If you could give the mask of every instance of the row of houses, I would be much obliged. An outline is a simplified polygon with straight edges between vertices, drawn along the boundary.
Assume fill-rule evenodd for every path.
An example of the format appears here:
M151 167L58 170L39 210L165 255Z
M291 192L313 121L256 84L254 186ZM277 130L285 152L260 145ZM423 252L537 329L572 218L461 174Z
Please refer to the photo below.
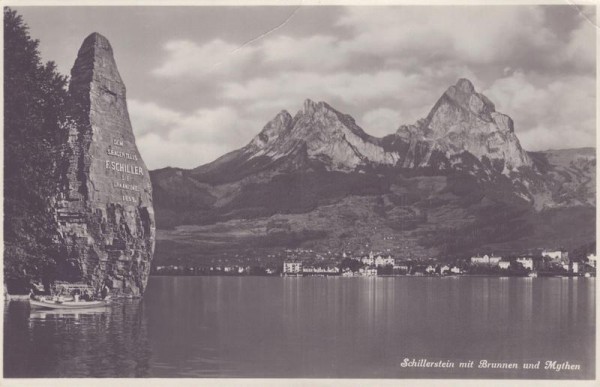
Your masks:
M396 264L396 260L389 255L386 257L379 255L375 256L374 252L370 252L368 256L365 256L360 259L361 263L367 266L383 267L384 266L392 266Z
M428 275L446 275L463 274L462 270L456 266L442 265L431 265L423 266L417 265L411 266L410 265L393 265L394 270L400 269L401 274L406 274L419 276ZM379 275L377 267L371 266L366 266L358 269L358 272L353 272L349 269L345 269L342 273L342 276L375 276Z
M568 252L559 250L554 251L548 250L543 250L540 256L536 257L526 256L509 259L503 258L499 256L492 255L476 256L470 258L471 265L478 266L484 266L497 267L504 270L510 269L512 265L519 264L525 269L533 271L540 262L547 262L561 267L565 270L574 273L579 273L580 269L580 263L576 261L570 261ZM587 259L585 263L595 268L596 266L596 254L588 254Z
M358 270L358 272L354 272L348 268L344 270L341 274L343 277L364 276L377 276L377 269L372 267L363 267Z
M509 269L511 265L511 261L498 256L490 255L485 255L483 256L479 256L471 257L470 261L472 265L481 266L481 265L492 266L497 266L501 269ZM534 264L534 258L526 257L515 258L514 262L521 264L524 268L529 270L533 270Z
M294 261L283 262L283 274L296 276L301 275L336 275L340 274L340 268L333 266L320 267L322 266L304 266L302 262Z
M410 263L403 261L398 261L392 264L388 261L384 264L376 265L375 261L372 265L365 264L361 267L354 270L347 268L343 270L337 267L331 266L324 267L306 266L301 262L297 261L289 261L283 263L283 275L290 276L319 275L365 276L375 276L379 274L385 275L396 274L429 275L441 275L462 274L464 271L456 265L440 264L432 264L426 265Z
M152 274L163 275L218 275L222 274L233 275L243 275L252 274L252 268L249 266L224 265L210 266L196 266L174 265L159 265L153 270ZM264 268L264 274L271 275L278 274L278 269L271 267Z

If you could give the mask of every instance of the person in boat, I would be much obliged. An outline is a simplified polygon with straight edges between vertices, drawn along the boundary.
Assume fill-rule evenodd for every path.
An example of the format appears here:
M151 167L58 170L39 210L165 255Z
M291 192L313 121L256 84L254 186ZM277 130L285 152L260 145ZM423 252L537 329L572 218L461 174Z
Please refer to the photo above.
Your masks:
M82 293L81 300L84 301L91 301L91 298L87 290L84 290L83 295Z
M102 300L105 300L109 293L109 289L107 285L105 283L101 291L101 296Z
M59 287L55 293L53 298L56 302L57 301L63 296L63 290L65 290L61 287Z
M80 300L81 293L79 289L75 289L73 293L73 298L75 302L81 301Z
M32 300L36 300L37 298L33 287L30 289L29 298Z

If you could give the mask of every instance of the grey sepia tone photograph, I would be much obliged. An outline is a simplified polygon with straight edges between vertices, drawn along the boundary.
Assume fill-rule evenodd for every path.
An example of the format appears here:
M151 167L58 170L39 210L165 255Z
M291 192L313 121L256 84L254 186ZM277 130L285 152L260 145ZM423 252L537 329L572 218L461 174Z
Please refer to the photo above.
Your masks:
M332 380L372 379L389 380L596 380L596 6L569 3L545 5L489 5L82 6L26 6L16 3L3 7L3 166L3 267L4 271L3 382L56 378L180 378L206 382L222 378Z

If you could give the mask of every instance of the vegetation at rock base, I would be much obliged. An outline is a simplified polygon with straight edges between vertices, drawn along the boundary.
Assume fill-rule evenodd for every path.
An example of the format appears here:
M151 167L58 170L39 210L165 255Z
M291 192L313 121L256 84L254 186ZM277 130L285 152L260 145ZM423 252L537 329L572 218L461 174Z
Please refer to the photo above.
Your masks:
M51 274L55 270L56 256L51 250L54 219L49 205L59 183L56 173L57 169L55 152L60 152L60 137L64 132L61 128L66 116L65 111L67 77L58 73L53 62L42 64L38 47L39 41L31 38L22 17L9 8L4 8L4 262L5 281L9 284Z

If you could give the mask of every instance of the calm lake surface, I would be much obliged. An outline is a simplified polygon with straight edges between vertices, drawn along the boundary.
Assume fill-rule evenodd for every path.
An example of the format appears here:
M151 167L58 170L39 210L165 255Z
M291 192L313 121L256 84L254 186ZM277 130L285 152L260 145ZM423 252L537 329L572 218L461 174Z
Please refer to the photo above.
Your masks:
M4 321L4 377L245 377L364 378L535 378L594 379L595 349L595 279L591 278L405 277L371 278L175 277L151 277L144 300L120 301L106 311L72 314L30 312L28 302L5 302ZM404 359L454 362L455 368L401 367ZM491 362L519 363L519 369L477 369L481 359ZM579 365L579 370L543 370L546 360ZM522 362L535 363L540 360L540 370L523 370ZM474 361L474 368L459 368L459 362Z

